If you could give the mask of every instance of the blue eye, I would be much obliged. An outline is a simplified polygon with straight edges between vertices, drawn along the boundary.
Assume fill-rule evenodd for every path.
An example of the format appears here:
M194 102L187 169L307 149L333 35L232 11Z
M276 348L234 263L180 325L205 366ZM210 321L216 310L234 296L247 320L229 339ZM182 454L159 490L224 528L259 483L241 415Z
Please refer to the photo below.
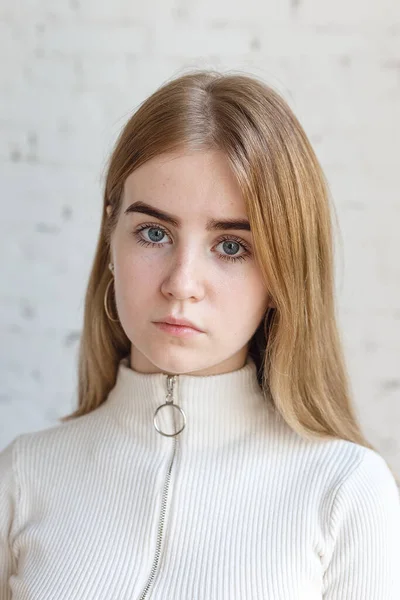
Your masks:
M133 234L140 245L148 247L164 247L164 243L159 243L166 234L169 238L169 235L166 230L162 227L158 225L152 225L144 224L134 231ZM244 241L231 235L226 235L219 238L217 245L223 243L229 253L232 250L237 251L241 246L244 250L244 253L237 256L218 253L218 257L224 260L233 262L246 260L251 254L248 247ZM148 236L150 237L150 241L143 238L142 232L149 229ZM158 232L155 236L154 232Z

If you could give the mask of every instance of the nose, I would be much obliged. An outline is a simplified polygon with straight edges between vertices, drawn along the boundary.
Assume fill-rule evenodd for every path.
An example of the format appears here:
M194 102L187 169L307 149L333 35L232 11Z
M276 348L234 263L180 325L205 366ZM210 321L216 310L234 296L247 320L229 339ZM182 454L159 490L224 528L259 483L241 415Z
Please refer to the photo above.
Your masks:
M204 295L204 282L201 275L202 271L198 260L195 259L194 252L181 252L171 257L171 263L166 267L165 276L162 281L161 290L164 295L181 300L192 299L200 300Z

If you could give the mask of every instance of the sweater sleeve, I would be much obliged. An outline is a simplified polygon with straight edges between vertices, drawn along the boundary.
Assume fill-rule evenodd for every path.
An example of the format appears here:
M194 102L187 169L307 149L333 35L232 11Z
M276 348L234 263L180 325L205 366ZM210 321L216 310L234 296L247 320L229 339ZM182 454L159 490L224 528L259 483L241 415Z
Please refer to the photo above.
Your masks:
M400 596L400 495L394 478L384 459L376 451L366 448L362 459L336 491L331 511L330 531L333 542L331 557L324 573L324 600L398 600Z
M1 600L11 600L12 596L9 584L9 579L12 574L16 572L16 558L13 554L11 540L12 530L15 523L16 513L16 509L17 489L13 465L13 456L15 439L0 452L0 596Z

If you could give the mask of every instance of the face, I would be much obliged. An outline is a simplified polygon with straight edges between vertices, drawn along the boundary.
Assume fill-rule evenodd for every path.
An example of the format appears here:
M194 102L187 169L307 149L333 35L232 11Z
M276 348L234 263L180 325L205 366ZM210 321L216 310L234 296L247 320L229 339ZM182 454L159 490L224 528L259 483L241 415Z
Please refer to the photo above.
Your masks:
M114 265L115 298L120 322L131 343L131 367L138 372L206 375L219 374L236 370L245 364L250 340L269 306L269 295L254 257L252 234L243 223L230 228L225 224L215 227L215 222L232 220L247 222L245 204L238 185L223 153L215 150L188 154L164 154L150 160L129 175L124 184L123 202L118 221L111 240L111 260ZM190 320L201 331L184 333L182 328L174 330L154 322L166 320L171 316ZM131 205L138 202L147 204L139 210ZM149 207L167 214L155 216Z

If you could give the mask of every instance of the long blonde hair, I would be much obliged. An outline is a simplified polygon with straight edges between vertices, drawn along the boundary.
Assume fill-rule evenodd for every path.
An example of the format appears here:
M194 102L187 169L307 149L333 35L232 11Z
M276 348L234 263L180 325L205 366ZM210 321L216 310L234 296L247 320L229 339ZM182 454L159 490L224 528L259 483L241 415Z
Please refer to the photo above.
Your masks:
M253 237L255 257L275 306L268 311L250 343L249 352L255 361L261 388L291 428L307 438L340 438L374 449L361 432L350 397L349 383L335 314L333 237L329 189L321 167L302 127L284 99L274 90L256 77L245 74L220 73L213 70L195 70L166 82L141 104L122 130L110 158L106 175L102 220L96 251L85 298L84 319L78 359L78 409L59 420L66 421L88 413L103 403L115 383L119 360L130 352L130 342L120 324L109 320L104 309L105 290L112 276L108 268L110 260L110 238L118 219L124 182L130 173L150 159L165 152L218 149L224 152L238 181L244 197ZM112 216L107 219L106 206L111 205Z

